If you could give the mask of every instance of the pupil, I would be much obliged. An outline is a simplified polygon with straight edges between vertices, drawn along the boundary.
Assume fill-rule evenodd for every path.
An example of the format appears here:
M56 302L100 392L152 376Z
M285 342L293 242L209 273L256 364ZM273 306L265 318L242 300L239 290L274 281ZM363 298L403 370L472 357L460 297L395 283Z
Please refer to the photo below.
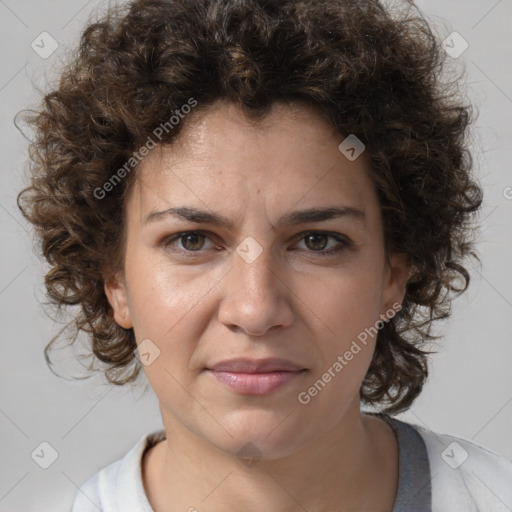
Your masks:
M312 234L314 235L309 235L306 237L308 241L312 239L318 241L318 240L323 238L325 242L325 240L326 236L324 235ZM325 243L319 243L321 244L320 245L314 243L312 244L314 246L309 248L317 249L321 250L325 248Z
M306 236L307 244L311 249L318 250L323 250L325 247L325 240L326 236L324 235L313 234ZM201 245L198 241L202 235L196 234L190 234L184 236L185 241L183 245L189 250L195 250L200 249ZM187 242L191 241L192 246ZM313 241L312 244L309 244L310 241Z
M201 246L200 242L198 247L190 247L190 244L186 243L191 239L195 239L196 244L198 239L198 238L202 236L203 235L193 234L188 234L190 235L185 235L185 241L184 245L188 250L192 250L199 249ZM192 246L196 245L195 244L193 240L192 245Z

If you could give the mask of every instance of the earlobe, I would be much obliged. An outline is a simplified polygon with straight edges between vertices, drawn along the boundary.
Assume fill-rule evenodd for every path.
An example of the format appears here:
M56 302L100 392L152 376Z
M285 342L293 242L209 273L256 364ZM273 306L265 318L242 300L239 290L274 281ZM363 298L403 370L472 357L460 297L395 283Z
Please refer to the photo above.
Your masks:
M406 288L410 272L411 267L409 262L407 253L399 252L390 255L388 259L389 268L388 269L388 281L386 287L385 305L388 310L394 303L402 304L406 292Z
M128 305L126 284L122 278L118 275L105 279L104 290L113 311L114 318L117 324L126 329L129 329L133 327Z

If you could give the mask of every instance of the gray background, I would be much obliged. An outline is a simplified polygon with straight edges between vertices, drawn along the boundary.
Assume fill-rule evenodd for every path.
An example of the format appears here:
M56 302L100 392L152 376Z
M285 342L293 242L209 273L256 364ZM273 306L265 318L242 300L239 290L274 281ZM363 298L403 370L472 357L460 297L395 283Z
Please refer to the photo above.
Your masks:
M68 512L78 485L101 468L124 455L142 435L162 427L157 401L143 378L137 388L115 388L106 386L100 377L81 381L56 377L47 367L41 350L60 326L45 313L43 279L46 268L34 248L29 228L16 208L15 197L22 186L26 165L26 142L13 125L13 116L24 107L38 104L37 87L43 88L54 76L69 46L73 46L91 11L107 4L96 0L28 1L0 0L1 73L0 78L1 137L0 210L1 237L0 268L0 324L2 340L0 408L1 469L0 474L0 512L37 511ZM512 130L510 120L512 113L512 1L425 0L417 3L443 39L456 30L470 45L460 57L452 59L455 66L467 65L468 94L481 111L474 130L472 149L478 174L485 191L484 224L478 247L483 263L482 272L473 264L472 281L468 292L453 303L453 317L438 329L445 337L440 354L433 356L431 377L422 394L409 411L397 417L443 433L450 433L475 441L512 459L512 334L512 272L510 268L512 241ZM51 444L58 453L58 459L47 469L40 468L30 456L43 440ZM30 45L45 30L60 44L50 57L44 60ZM64 362L60 372L73 366Z

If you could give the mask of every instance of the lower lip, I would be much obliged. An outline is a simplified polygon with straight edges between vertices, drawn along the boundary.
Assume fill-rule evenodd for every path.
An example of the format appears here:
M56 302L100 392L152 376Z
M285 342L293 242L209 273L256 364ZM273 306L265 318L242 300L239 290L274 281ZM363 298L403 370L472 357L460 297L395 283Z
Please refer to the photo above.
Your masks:
M238 393L248 395L262 395L271 393L301 375L306 370L296 371L280 371L265 373L243 373L233 372L208 370L216 379L225 384Z

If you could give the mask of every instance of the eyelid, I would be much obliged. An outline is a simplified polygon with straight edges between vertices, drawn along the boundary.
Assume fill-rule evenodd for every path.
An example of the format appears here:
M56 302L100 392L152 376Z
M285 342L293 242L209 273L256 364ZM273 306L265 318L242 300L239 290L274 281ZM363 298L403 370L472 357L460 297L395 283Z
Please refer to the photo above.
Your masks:
M211 243L215 245L215 244L211 237L212 233L202 230L187 230L170 235L163 238L159 245L162 245L165 249L172 245L172 242L178 241L182 238L187 235L193 234L197 234L201 235L210 240ZM188 251L180 249L171 249L171 251L183 254L189 254L191 255L198 254L205 251L202 250L194 251Z
M337 246L333 249L316 251L310 250L304 250L309 254L321 257L325 257L334 256L339 254L351 248L356 244L350 240L347 236L340 233L321 230L307 230L296 235L297 241L296 243L298 243L304 239L306 235L324 235L329 238L332 238L338 242Z
M323 235L335 239L338 243L338 248L334 249L317 251L309 250L305 250L305 252L315 255L322 256L328 256L337 254L352 247L353 246L358 245L345 235L337 232L310 229L301 232L293 236L296 241L294 245L301 241L307 235ZM203 236L211 241L215 246L215 242L212 240L211 235L216 236L212 233L204 230L188 230L179 232L163 238L159 245L162 245L166 249L170 246L172 246L172 242L179 240L183 237L190 234L198 234ZM186 256L184 257L192 257L205 251L202 250L194 251L190 251L179 249L168 249L172 252L179 253Z

